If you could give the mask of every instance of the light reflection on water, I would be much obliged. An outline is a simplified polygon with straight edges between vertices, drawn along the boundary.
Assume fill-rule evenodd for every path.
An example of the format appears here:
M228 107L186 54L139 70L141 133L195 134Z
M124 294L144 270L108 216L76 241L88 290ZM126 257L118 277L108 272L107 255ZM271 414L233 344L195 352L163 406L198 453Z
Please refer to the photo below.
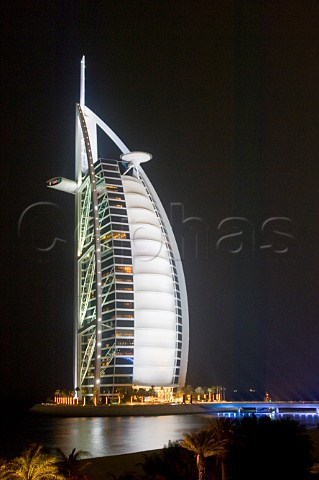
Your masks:
M66 418L50 417L34 415L28 416L18 424L10 423L6 425L6 431L0 430L0 455L18 455L28 443L35 442L51 448L59 447L65 454L69 454L73 449L89 451L93 457L99 457L144 451L162 448L170 442L181 439L184 432L198 431L213 417L212 415L191 414L187 415L152 416L138 417L103 417L81 418ZM314 426L318 424L319 419L318 415L293 415L288 415L306 426Z
M59 447L65 454L69 454L73 449L89 451L93 457L97 457L137 452L161 448L169 442L182 438L184 432L199 430L205 425L210 417L209 415L188 415L153 416L137 417L103 417L81 418L64 418L35 415L27 416L21 423L9 422L5 427L5 432L2 427L0 431L0 455L18 455L26 445L32 442L44 445L50 448Z

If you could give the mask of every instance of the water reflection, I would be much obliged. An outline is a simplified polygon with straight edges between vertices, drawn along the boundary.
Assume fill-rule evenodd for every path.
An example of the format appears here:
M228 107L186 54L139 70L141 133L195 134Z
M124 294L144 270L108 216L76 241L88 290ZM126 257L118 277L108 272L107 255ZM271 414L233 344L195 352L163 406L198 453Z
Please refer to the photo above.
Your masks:
M173 441L182 438L184 432L198 430L207 423L208 415L190 415L176 416L137 417L82 418L63 419L59 419L53 430L51 439L52 445L58 445L67 452L72 450L72 448L89 450L94 457L122 454L161 448L168 444L169 440Z
M106 417L84 418L58 418L34 415L27 416L24 420L18 423L10 422L3 428L3 424L0 433L0 456L18 455L28 443L35 442L51 448L59 447L68 455L73 449L89 451L93 457L99 457L144 451L162 448L170 441L174 441L182 438L184 432L199 431L214 415L190 414L184 415L133 417ZM319 418L317 415L288 415L308 426L318 425ZM224 416L240 416L234 414ZM277 419L284 415L277 415Z
M0 427L0 456L12 456L20 454L24 447L32 442L41 444L51 448L59 447L68 455L73 449L89 451L93 457L107 456L161 448L169 442L180 439L184 432L199 430L207 421L208 415L185 415L133 417L104 417L82 418L59 418L34 415L30 415L18 422L10 421Z

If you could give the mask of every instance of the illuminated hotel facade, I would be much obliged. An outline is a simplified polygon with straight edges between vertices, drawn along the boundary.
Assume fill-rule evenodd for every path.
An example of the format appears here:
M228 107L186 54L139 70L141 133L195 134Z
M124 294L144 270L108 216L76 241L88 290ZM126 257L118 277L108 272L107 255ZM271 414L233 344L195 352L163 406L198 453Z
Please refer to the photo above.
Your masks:
M99 398L111 395L122 387L161 387L169 389L185 385L188 357L189 329L187 295L182 264L173 232L161 202L140 164L151 159L151 155L144 152L131 152L111 129L85 105L84 74L84 57L81 63L81 89L80 102L76 107L76 150L75 181L56 176L46 183L50 187L75 195L76 225L76 296L74 331L74 387L79 391ZM97 138L98 127L119 147L119 159L106 159L99 156Z

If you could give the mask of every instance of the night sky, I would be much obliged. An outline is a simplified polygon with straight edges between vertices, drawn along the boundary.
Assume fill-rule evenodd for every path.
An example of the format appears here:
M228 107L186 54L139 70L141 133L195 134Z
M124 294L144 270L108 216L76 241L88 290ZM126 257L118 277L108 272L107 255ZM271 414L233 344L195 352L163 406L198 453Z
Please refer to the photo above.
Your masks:
M319 91L319 2L315 1L206 1L107 0L87 2L2 2L1 9L1 243L1 398L22 398L42 402L58 388L72 388L72 354L74 197L46 188L46 180L58 175L74 179L75 104L79 101L80 60L86 55L86 104L117 133L130 149L150 152L154 159L143 167L159 195L172 224L182 255L189 300L190 343L187 385L224 385L227 399L234 398L234 391L247 392L252 388L261 398L267 390L274 399L319 400ZM115 146L101 139L102 156L117 159L120 153Z

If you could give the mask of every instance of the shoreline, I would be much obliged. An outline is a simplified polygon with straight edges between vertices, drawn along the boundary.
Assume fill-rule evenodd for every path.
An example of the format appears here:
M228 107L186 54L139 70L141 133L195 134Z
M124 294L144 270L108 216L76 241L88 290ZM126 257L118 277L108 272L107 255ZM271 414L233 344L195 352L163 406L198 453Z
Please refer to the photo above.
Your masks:
M79 461L82 462L89 462L87 473L89 473L93 480L106 480L108 474L112 479L111 475L119 476L128 473L135 473L141 475L143 472L142 464L146 455L149 455L153 453L158 453L164 448L164 444L162 448L158 449L126 454L122 454L102 457L89 457ZM307 430L312 440L314 447L314 457L319 464L319 428L315 427L307 429Z
M65 417L98 417L121 416L148 416L169 415L202 414L209 413L210 409L204 404L164 404L122 405L103 405L99 406L87 405L67 405L45 404L36 404L29 410L31 413L54 416Z

